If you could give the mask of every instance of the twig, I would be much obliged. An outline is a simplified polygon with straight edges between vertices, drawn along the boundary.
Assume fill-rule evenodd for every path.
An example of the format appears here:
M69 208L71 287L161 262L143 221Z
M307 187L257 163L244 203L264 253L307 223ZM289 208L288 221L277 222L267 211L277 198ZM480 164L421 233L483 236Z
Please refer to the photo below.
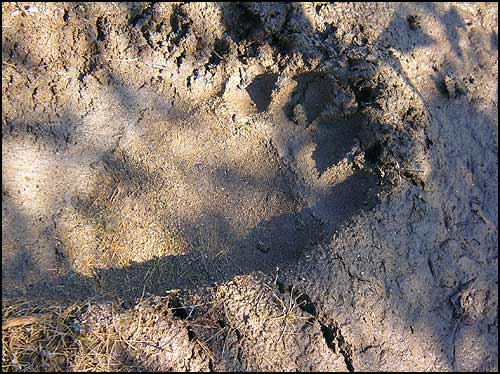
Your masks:
M168 68L168 66L157 64L153 64L144 62L140 62L143 64L147 66L160 69L164 69Z
M138 60L138 58L129 58L117 59L109 58L106 60L110 61L127 62L139 61Z
M215 49L213 49L213 53L222 60L223 60L223 57L219 54L217 53Z
M2 330L8 329L9 328L29 325L37 323L42 321L43 320L48 319L53 315L49 313L42 313L44 314L32 315L34 316L17 317L11 318L2 323Z

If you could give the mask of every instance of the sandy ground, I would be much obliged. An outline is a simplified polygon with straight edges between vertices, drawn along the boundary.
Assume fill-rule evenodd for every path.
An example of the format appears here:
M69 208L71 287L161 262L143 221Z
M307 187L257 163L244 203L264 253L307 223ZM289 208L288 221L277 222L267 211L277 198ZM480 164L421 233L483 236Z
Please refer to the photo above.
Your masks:
M498 4L261 3L257 4L217 3L3 3L2 8L2 292L3 306L25 301L61 306L79 300L88 306L78 318L84 332L112 326L122 341L110 355L140 370L436 370L496 371L498 362ZM73 361L66 369L79 368Z

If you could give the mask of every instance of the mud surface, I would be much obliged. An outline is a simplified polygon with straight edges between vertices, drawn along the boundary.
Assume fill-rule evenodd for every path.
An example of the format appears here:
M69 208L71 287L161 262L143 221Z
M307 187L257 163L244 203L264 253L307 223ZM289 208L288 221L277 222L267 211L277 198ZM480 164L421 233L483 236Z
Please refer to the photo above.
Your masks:
M154 341L156 345L126 345L112 353L140 368L151 370L498 370L498 4L490 4L174 3L4 3L2 13L2 302L66 303L93 299L81 320L86 329L116 322L118 336L133 341ZM151 295L148 307L133 308L138 299Z

